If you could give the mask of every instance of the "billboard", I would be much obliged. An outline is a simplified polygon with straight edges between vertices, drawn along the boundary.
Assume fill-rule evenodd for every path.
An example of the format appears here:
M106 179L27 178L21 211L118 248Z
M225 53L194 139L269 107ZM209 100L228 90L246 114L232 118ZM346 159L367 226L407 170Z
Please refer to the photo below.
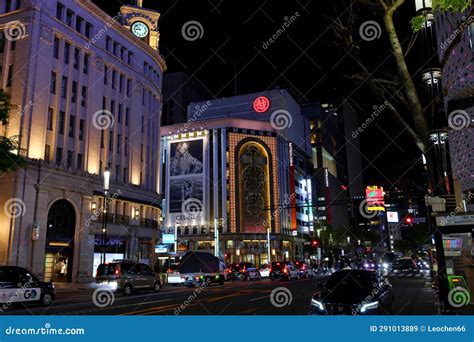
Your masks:
M367 210L370 211L385 211L384 196L383 188L382 187L374 186L367 186L366 191Z
M387 212L387 222L390 223L399 223L399 217L398 212Z
M205 164L207 161L205 154L205 146L207 142L207 136L200 138L193 138L168 141L167 156L167 166L166 170L167 176L166 196L167 200L167 227L174 227L175 225L184 226L203 225L205 222L205 204L206 200L205 191L206 186L205 175Z

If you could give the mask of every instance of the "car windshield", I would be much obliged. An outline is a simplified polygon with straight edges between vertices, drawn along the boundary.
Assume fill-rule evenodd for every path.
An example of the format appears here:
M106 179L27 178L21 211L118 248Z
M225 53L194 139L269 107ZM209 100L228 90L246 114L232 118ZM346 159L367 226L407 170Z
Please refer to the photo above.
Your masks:
M395 265L412 265L412 261L409 259L400 259L402 260L397 260L395 263Z
M360 271L348 270L334 273L328 280L325 285L327 289L339 291L352 291L352 292L370 289L374 287L373 283L376 283L376 277L374 272Z
M277 269L279 269L285 267L286 264L283 262L272 262L272 268Z
M18 276L18 275L13 269L5 268L0 268L0 282L17 282Z
M108 275L114 275L115 273L116 265L118 264L101 264L97 269L97 275L101 276Z

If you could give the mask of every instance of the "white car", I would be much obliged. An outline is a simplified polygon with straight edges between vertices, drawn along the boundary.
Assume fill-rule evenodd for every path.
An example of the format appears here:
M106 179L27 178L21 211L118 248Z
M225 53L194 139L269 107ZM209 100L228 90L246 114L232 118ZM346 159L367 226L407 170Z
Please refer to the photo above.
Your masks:
M260 274L262 278L269 278L270 276L270 267L267 265L261 265L259 268Z
M167 276L167 280L168 284L175 286L184 284L185 278L186 277L181 277L180 273L177 271L172 272L174 273L168 273Z

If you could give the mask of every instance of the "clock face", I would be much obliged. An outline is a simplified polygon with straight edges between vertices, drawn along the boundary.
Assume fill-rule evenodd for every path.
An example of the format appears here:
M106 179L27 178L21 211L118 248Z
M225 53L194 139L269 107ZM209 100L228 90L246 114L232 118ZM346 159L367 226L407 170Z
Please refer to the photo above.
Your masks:
M140 38L144 38L148 35L149 31L149 30L148 26L145 23L138 21L134 23L133 23L131 27L131 30L134 35Z

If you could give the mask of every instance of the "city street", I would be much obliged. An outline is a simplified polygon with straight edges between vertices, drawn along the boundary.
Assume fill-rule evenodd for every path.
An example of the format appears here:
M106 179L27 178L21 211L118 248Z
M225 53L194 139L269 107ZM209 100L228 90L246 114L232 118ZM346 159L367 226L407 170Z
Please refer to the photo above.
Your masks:
M286 281L264 279L260 281L244 282L238 281L226 282L224 286L213 284L197 293L197 288L190 288L170 286L165 286L159 294L144 292L125 297L121 294L116 294L113 305L103 308L96 307L91 299L94 289L86 287L74 289L58 289L56 302L51 306L47 308L31 305L27 307L19 306L9 308L5 313L24 315L172 315L176 314L185 315L305 315L309 313L311 297L315 290L318 282L324 282L328 276L317 276L316 278ZM393 287L395 300L394 315L432 315L438 313L436 294L432 288L427 275L421 276L419 272L401 272L396 275L390 274L388 278ZM286 287L290 292L292 297L289 301L289 305L279 308L272 305L270 298L272 291L279 287ZM181 306L180 312L175 311Z

